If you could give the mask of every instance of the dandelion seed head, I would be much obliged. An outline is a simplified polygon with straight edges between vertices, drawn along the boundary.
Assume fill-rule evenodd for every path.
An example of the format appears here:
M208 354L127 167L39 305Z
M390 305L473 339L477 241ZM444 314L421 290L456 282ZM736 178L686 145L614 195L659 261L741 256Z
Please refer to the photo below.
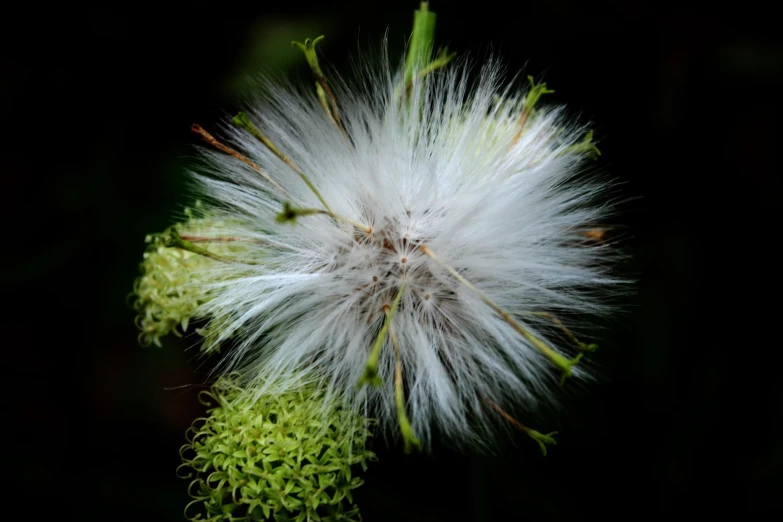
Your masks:
M241 370L258 397L316 383L326 389L328 399L377 418L381 429L394 434L397 424L393 384L396 355L391 338L384 339L377 368L383 385L356 388L393 301L402 293L393 319L411 424L426 447L436 429L457 443L490 444L497 429L486 402L530 411L557 400L558 374L540 350L459 279L463 278L556 353L571 356L576 352L540 313L556 313L565 318L606 312L605 300L619 285L609 270L615 254L604 243L587 241L585 232L601 224L613 209L607 201L608 183L584 174L589 154L578 146L587 129L570 121L561 107L526 106L528 91L506 84L496 62L481 68L478 81L472 84L469 64L461 63L418 82L407 100L401 93L402 70L363 67L356 82L334 82L345 132L340 131L314 95L286 84L264 83L261 96L250 104L249 119L285 155L284 159L244 130L227 126L223 131L226 141L273 180L273 184L245 161L216 151L204 151L205 164L192 176L198 197L204 201L204 218L217 224L208 234L249 241L229 261L204 264L212 283L205 283L211 298L199 305L196 315L219 323L213 342L235 337L236 345L222 356L223 371ZM276 220L285 203L299 209L323 209L325 201L330 213L299 215L293 223ZM304 172L319 194L309 188L300 174ZM574 377L586 378L589 372L576 369Z

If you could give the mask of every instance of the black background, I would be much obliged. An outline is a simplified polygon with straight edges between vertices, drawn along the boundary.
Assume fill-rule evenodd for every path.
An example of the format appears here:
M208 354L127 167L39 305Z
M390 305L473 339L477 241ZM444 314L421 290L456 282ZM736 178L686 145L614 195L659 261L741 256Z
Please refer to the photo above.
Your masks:
M569 399L562 413L535 419L541 431L560 430L559 443L545 459L523 434L498 449L499 457L464 456L437 446L432 456L401 456L400 447L382 451L356 495L366 520L503 520L645 519L658 516L774 513L781 490L783 447L781 436L779 258L774 252L780 237L781 178L778 173L783 53L772 14L749 4L734 5L732 11L637 2L550 2L513 7L433 1L430 8L438 13L437 42L480 58L492 50L513 72L521 69L545 80L557 91L550 99L595 122L603 154L598 166L624 183L623 223L627 228L628 272L639 280L625 314L613 321L596 357L608 377ZM286 5L195 2L186 7L119 5L89 7L25 5L23 13L4 15L0 57L1 171L3 178L3 351L6 512L23 511L25 517L115 520L182 520L186 483L173 475L186 428L202 411L193 386L205 378L194 353L172 339L163 349L139 347L127 296L138 273L146 233L164 229L187 201L183 175L197 141L188 130L193 121L207 127L240 108L247 78L264 70L309 80L303 58L288 42L325 33L321 56L343 71L359 45L377 45L388 26L390 50L400 53L416 2L297 2Z

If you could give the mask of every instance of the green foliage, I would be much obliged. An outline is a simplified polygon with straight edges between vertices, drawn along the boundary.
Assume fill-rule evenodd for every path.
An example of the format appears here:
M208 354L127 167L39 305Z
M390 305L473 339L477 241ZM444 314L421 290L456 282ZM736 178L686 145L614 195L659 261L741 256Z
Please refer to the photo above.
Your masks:
M364 482L353 474L357 465L364 471L376 455L364 447L369 436L368 421L359 415L337 408L327 411L321 395L309 389L273 397L262 397L256 400L230 377L221 380L208 392L202 392L202 396L212 408L208 412L208 417L196 420L190 431L191 437L181 451L183 462L179 469L181 478L193 478L188 491L194 499L185 510L189 520L232 521L361 521L358 508L353 504L352 491Z

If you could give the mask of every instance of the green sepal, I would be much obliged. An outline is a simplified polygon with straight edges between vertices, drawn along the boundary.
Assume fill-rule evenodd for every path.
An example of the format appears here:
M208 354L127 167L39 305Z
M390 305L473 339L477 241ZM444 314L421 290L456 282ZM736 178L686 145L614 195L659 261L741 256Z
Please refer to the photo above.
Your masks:
M528 428L526 431L527 435L537 442L544 457L547 455L547 444L555 445L557 444L553 436L557 434L557 431L551 432L547 434L543 434L535 430Z
M324 34L313 39L305 39L304 43L293 41L291 42L292 46L298 48L303 52L310 67L317 78L323 78L324 76L319 64L315 48L315 45L324 39Z
M592 353L598 350L599 346L597 343L589 343L579 342L579 349L584 352L587 352Z
M596 159L601 156L601 153L593 141L593 131L589 130L585 135L584 139L580 142L565 148L564 153L578 154L589 153Z
M572 376L573 372L573 367L579 363L585 354L581 352L571 359L567 359L561 355L555 352L552 352L551 360L556 366L562 370L560 381L560 385L564 384L567 378Z
M284 202L283 207L283 211L277 214L276 221L283 223L290 222L295 223L297 218L303 216L315 215L325 213L321 210L317 209L306 209L294 207L288 202Z
M529 114L538 102L542 95L547 94L554 94L554 90L547 89L547 83L542 83L536 84L533 77L529 74L527 78L530 84L530 89L525 98L524 107L524 111Z
M277 149L260 131L250 119L248 115L244 112L238 112L232 119L233 123L251 134L269 148L273 153L277 154Z
M298 215L295 208L291 206L290 202L284 202L283 207L283 211L276 215L276 221L283 223L290 222L294 224Z

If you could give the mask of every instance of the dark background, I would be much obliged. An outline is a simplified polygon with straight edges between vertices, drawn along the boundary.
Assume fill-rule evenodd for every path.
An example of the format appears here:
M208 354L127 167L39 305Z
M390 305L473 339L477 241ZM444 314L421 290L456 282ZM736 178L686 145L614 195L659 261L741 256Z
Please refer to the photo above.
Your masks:
M534 419L541 431L560 430L559 443L545 459L523 434L500 448L498 457L463 456L438 446L433 456L403 456L398 448L382 451L356 495L368 522L387 520L509 521L514 520L644 519L662 516L774 513L782 489L783 443L781 437L779 256L773 253L780 237L781 178L778 174L783 54L772 14L745 2L729 9L672 7L650 2L556 2L517 4L513 10L485 2L471 6L434 0L430 7L439 14L436 39L459 53L482 57L492 49L510 68L543 77L556 92L548 101L568 103L575 113L594 121L603 154L598 166L621 181L626 203L620 220L627 228L628 272L639 280L626 312L612 323L595 358L606 369L607 379L570 398L561 414ZM93 8L27 6L0 22L0 111L2 122L3 266L4 482L8 483L5 511L23 510L28 518L181 521L188 483L174 477L185 429L202 411L193 388L168 389L203 382L204 371L184 343L170 340L163 349L138 347L132 310L126 304L144 247L144 234L164 229L188 200L182 183L197 140L188 131L194 121L209 129L222 116L239 110L251 77L265 70L309 80L305 61L288 41L326 34L321 56L343 72L358 46L377 45L388 26L391 52L400 54L418 2L297 2L280 5L193 2L186 8L144 7L131 3Z

